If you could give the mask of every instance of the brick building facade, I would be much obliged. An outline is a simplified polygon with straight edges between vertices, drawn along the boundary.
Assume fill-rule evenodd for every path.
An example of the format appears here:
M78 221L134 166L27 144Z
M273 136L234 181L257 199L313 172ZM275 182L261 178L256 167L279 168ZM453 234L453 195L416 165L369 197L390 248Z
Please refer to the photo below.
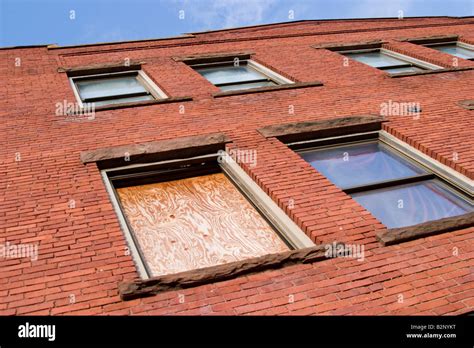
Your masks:
M473 109L474 61L456 56L430 45L457 45L468 52L474 43L474 18L428 17L424 18L305 21L190 34L174 38L65 47L49 46L1 48L0 121L0 239L4 256L0 259L0 315L118 314L229 314L329 314L333 315L424 314L463 314L474 310L474 218L471 210L474 173L474 150ZM268 220L268 214L277 216L272 223L295 232L287 251L275 244L272 255L239 256L226 262L206 264L204 270L185 269L179 278L173 273L145 275L147 266L133 236L133 225L113 196L109 177L116 167L138 168L149 163L169 163L212 154L225 149L234 159L252 182L246 184L256 196L256 210ZM433 176L444 178L467 203L466 214L432 219L414 227L389 228L351 196L351 191L339 188L297 152L309 142L327 145L346 137L359 141L382 137L414 157ZM146 88L126 97L124 102L114 103L102 95L91 113L81 115L86 88L77 83L84 76L100 77L132 73ZM219 66L223 61L246 65L251 61L264 78L250 89L226 88L233 83L216 86L199 69ZM406 63L401 72L385 71L355 60L354 52L383 52ZM363 248L363 257L329 257L323 247L336 242ZM20 255L20 246L38 247L35 257ZM252 161L239 159L239 154L254 156Z

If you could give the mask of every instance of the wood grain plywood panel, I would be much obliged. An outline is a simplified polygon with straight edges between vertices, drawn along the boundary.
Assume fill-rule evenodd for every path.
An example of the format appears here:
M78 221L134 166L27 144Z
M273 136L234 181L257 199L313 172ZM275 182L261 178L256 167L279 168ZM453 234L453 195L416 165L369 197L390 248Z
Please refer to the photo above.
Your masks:
M116 189L125 214L141 249L152 276L171 274L245 259L290 250L287 246L256 210L236 188L223 173L214 174L165 182Z

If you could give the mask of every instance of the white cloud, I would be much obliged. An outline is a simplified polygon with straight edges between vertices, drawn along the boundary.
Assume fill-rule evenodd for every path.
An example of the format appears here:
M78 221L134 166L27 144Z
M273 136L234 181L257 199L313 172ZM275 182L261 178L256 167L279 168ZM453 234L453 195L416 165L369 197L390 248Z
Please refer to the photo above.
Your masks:
M202 28L199 30L205 30L223 28L228 28L260 24L271 15L271 10L276 1L272 0L202 0L196 1L184 0L177 3L185 12L186 19L188 19L199 25Z

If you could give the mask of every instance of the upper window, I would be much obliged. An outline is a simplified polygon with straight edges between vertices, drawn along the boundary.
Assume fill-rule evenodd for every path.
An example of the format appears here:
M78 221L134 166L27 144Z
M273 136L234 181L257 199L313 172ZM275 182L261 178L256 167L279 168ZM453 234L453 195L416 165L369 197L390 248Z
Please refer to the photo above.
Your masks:
M392 74L411 72L417 72L426 70L439 69L440 67L424 62L381 48L372 49L340 52L350 58L371 66L385 71Z
M227 91L247 89L285 84L293 82L273 72L267 68L251 60L240 60L236 62L223 62L191 65L193 68L208 80L223 91Z
M314 149L304 150L299 154L316 169L351 196L389 228L403 227L454 216L462 215L474 211L473 202L438 177L432 172L379 141L369 141Z
M103 174L117 209L123 215L119 215L125 222L124 229L141 274L144 278L189 271L286 251L295 248L314 246L311 241L258 186L251 179L236 162L226 155L223 160L219 160L216 155L208 155L186 160L160 162L139 167L135 165L128 167L104 170Z
M153 100L158 99L166 98L166 95L141 71L128 71L126 72L72 77L71 81L78 99L82 103L95 103L96 106Z
M435 49L439 51L444 52L457 57L470 60L474 60L474 46L470 45L460 42L456 41L456 42L441 43L433 44L426 44L425 46Z

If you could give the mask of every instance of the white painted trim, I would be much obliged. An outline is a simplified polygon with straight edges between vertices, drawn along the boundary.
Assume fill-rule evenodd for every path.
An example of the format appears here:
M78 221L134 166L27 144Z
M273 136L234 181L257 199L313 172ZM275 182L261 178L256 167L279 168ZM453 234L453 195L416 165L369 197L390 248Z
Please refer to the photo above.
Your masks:
M474 180L472 180L455 170L443 164L406 143L385 131L379 131L379 140L404 154L408 157L418 162L442 178L446 181L451 183L472 197L474 197Z
M265 192L251 178L227 153L221 151L221 157L219 161L222 169L231 179L244 193L250 200L275 227L287 241L290 245L297 249L311 247L315 245L311 240Z
M250 59L248 60L247 61L247 65L253 68L259 72L266 76L275 82L279 84L292 84L295 82L283 76L260 64Z
M77 87L74 82L72 77L70 77L69 80L71 86L77 102L81 110L85 107L84 106L82 102L82 100L79 94Z
M465 49L474 51L474 45L469 44L459 41L458 42L457 40L456 45L462 48L466 48Z
M101 171L101 175L107 191L123 232L133 260L134 260L137 270L139 274L142 279L148 279L149 277L148 273L132 236L132 233L129 229L119 203L114 193L114 190L107 175L105 171Z
M145 84L145 88L157 99L165 99L169 97L151 80L151 78L142 70L138 70L138 74L139 80Z

